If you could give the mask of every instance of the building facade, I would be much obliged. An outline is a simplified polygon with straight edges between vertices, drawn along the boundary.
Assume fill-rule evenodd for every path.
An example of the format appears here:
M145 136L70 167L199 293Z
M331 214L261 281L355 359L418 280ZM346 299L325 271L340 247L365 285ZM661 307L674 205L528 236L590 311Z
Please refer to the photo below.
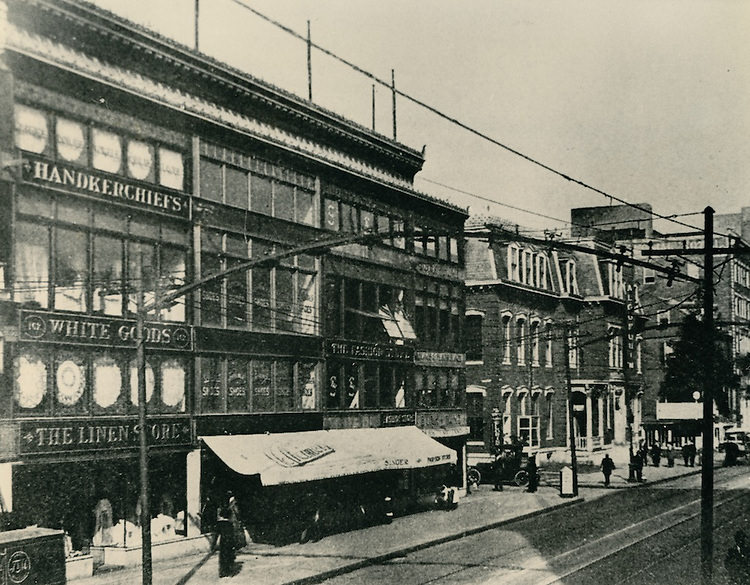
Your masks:
M145 312L146 390L152 514L177 518L186 536L211 528L205 504L230 483L243 493L248 509L274 509L260 504L297 496L273 491L276 484L304 484L303 492L341 494L343 488L320 481L342 474L354 498L382 471L405 501L442 483L461 483L465 440L463 330L463 210L413 190L413 177L423 164L422 154L88 4L62 0L0 3L2 38L0 129L2 224L0 228L2 374L0 380L0 490L4 510L28 516L30 522L69 530L75 549L108 543L91 511L107 505L113 524L122 523L124 536L139 516L137 449L141 429L137 423L136 311ZM352 435L371 447L380 466L352 465L302 480L281 475L270 488L259 468L241 471L223 448L210 449L211 437L239 437L229 451L269 449L268 458L286 469L334 456L335 432L359 429L399 432L385 427L417 427L438 455L387 458L377 434ZM199 285L166 304L160 300L191 282ZM257 266L210 278L245 263L263 260ZM254 522L267 527L278 520L270 515Z
M466 314L467 348L467 413L470 430L470 462L486 460L498 446L520 439L529 451L562 452L569 444L569 415L571 407L577 449L589 452L628 441L628 408L637 412L640 378L639 345L632 341L632 358L627 357L628 290L632 290L632 272L598 256L597 251L611 248L597 241L551 242L520 236L515 227L495 218L471 218L467 226L467 310ZM566 375L566 340L570 370L570 400ZM636 316L637 295L632 293L629 312Z

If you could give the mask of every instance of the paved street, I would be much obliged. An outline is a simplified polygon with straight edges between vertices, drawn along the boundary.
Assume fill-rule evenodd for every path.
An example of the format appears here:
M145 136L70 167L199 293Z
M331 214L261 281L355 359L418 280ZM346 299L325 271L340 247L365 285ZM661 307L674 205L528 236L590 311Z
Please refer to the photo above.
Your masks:
M700 475L693 476L630 490L619 490L608 497L596 498L574 507L561 509L442 545L425 549L391 561L326 581L332 585L378 583L524 585L627 583L649 584L678 583L686 585L700 583ZM750 475L746 466L717 470L715 520L715 584L726 583L722 559L737 528L750 526Z

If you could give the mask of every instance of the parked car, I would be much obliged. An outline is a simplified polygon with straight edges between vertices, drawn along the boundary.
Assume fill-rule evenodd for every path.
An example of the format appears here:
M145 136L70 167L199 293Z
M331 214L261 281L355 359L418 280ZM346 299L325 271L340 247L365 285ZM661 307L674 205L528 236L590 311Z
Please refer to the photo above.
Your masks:
M747 457L750 446L750 430L740 429L728 429L724 435L724 440L719 445L719 451L726 451L726 443L733 443L737 445L738 451L738 456L743 457Z

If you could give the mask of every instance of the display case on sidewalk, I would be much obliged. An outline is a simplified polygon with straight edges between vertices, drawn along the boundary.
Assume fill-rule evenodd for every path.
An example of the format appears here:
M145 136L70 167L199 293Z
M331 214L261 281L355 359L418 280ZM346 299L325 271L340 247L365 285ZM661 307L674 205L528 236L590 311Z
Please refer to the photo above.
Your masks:
M3 583L33 583L37 585L50 585L65 584L66 578L64 535L62 531L43 528L27 528L23 529L0 532L0 569Z

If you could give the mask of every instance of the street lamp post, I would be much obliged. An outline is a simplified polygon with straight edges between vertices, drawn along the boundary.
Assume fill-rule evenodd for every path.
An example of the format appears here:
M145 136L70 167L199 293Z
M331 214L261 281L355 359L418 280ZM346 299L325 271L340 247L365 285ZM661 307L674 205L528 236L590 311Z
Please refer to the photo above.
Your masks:
M573 485L573 496L578 496L578 491L577 458L576 453L574 419L572 393L572 383L570 365L570 356L569 329L566 325L563 336L566 381L568 408L568 415L569 437L571 462Z

